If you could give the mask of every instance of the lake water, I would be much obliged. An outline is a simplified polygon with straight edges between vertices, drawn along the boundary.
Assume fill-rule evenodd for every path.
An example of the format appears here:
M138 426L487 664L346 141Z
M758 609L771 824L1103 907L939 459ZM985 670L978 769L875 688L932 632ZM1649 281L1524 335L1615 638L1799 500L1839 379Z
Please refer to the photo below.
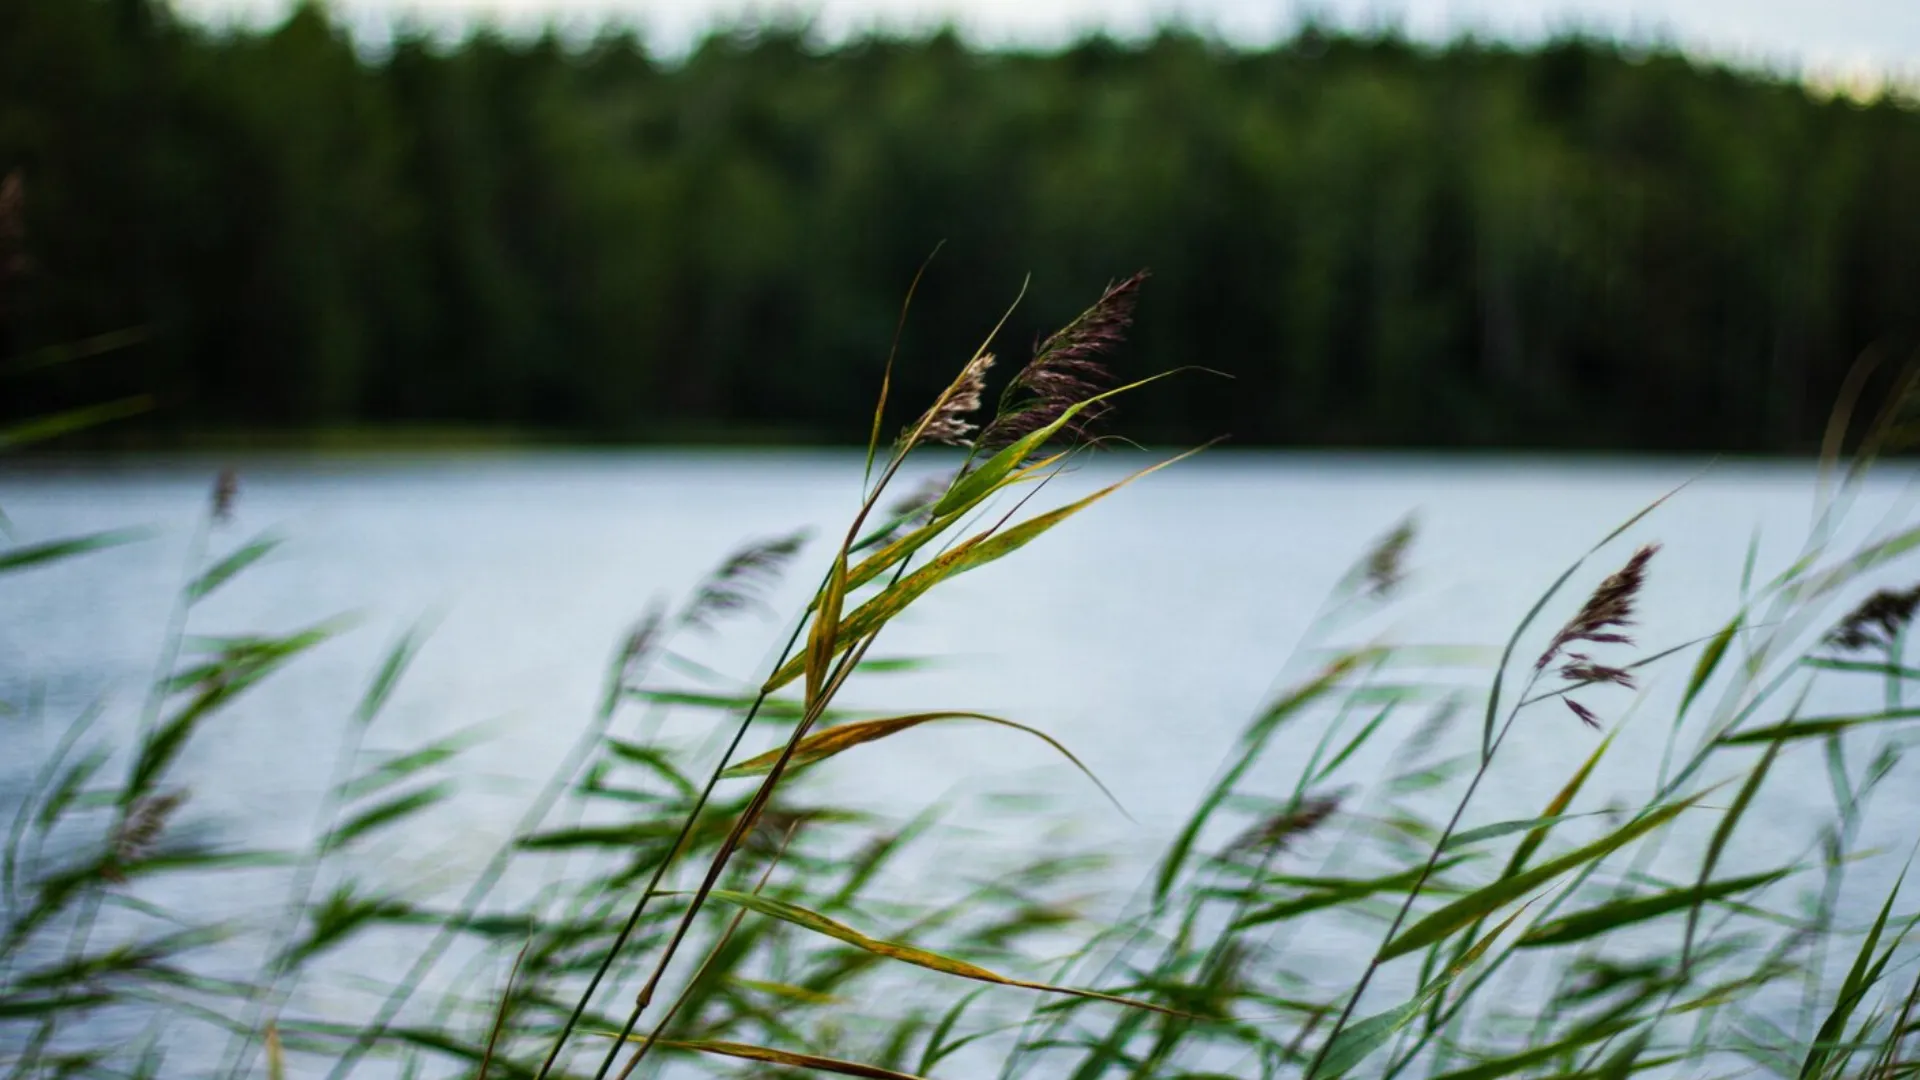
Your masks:
M1593 562L1542 620L1556 626L1639 540L1659 540L1637 632L1642 653L1712 635L1736 610L1750 540L1760 581L1794 561L1809 530L1816 486L1813 465L1654 461L1219 453L1146 477L1004 561L944 584L884 634L874 655L940 657L934 668L850 686L848 702L873 709L974 709L1033 724L1058 737L1113 789L1136 821L1126 822L1041 744L998 728L928 728L849 753L814 777L839 799L903 820L936 800L1025 791L1050 795L1044 828L1012 818L966 842L1013 850L1071 821L1082 840L1120 852L1114 895L1124 896L1218 769L1242 726L1280 686L1311 670L1297 647L1330 587L1371 542L1411 512L1418 522L1403 599L1341 638L1498 647L1548 583L1619 522L1683 482L1694 481ZM742 617L675 647L746 684L761 678L860 496L861 460L850 453L547 453L463 456L243 460L236 519L213 534L217 550L267 531L287 540L270 558L193 611L190 633L280 631L350 611L360 626L301 660L232 710L180 763L195 791L188 818L271 842L303 839L342 724L387 646L410 625L429 619L432 636L374 730L376 744L401 748L479 721L497 725L465 767L475 795L431 853L399 851L451 882L480 865L509 829L520 803L594 710L610 656L654 595L681 596L738 543L811 527L815 537L764 618ZM12 794L71 717L104 695L109 723L132 724L218 461L170 458L132 463L50 462L0 473L0 501L18 543L135 524L154 528L151 540L0 580L0 701L43 694L45 722L8 721L0 751L0 789ZM1672 711L1695 652L1648 670L1639 693L1607 688L1582 695L1607 723L1629 725L1582 802L1639 804L1652 791ZM1524 717L1468 824L1535 816L1599 738L1555 707ZM1751 831L1747 863L1778 859L1782 834L1808 841L1833 804L1817 751L1789 755ZM1843 533L1853 539L1919 522L1909 466L1886 466L1852 503ZM1884 790L1862 843L1909 847L1920 791L1906 767ZM1041 502L1064 501L1151 459L1108 454L1043 490ZM1258 775L1289 783L1309 742L1278 746ZM1898 865L1866 866L1848 885L1876 904ZM1860 704L1823 688L1808 713ZM1914 567L1894 565L1876 583L1908 585ZM1836 596L1834 619L1863 592ZM1462 684L1485 686L1484 667Z

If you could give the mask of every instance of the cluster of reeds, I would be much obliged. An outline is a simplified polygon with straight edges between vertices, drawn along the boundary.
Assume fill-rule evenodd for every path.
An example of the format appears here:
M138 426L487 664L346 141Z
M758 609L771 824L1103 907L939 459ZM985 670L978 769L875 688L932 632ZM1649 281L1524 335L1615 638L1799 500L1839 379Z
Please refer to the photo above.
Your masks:
M125 746L91 712L71 721L18 797L0 871L0 1066L19 1076L461 1075L601 1078L643 1074L1231 1078L1745 1075L1892 1078L1913 1073L1915 912L1896 881L1863 899L1860 837L1872 799L1899 770L1916 671L1903 657L1916 594L1888 589L1834 611L1920 541L1915 527L1842 551L1824 529L1770 581L1750 561L1737 613L1715 625L1626 633L1661 572L1654 544L1617 557L1612 545L1647 526L1657 501L1572 564L1520 621L1492 669L1458 651L1353 639L1360 620L1396 602L1417 536L1407 521L1354 561L1270 703L1255 715L1135 896L1117 911L1080 904L1101 852L1037 847L1018 866L943 866L944 889L918 900L901 892L946 811L932 806L902 826L840 808L804 771L841 753L912 753L911 741L872 746L932 723L992 724L1073 755L1033 725L964 709L876 714L840 704L854 680L897 678L902 662L873 652L889 623L951 578L1005 557L1164 462L1060 506L1030 511L1033 495L1094 438L1085 425L1120 396L1100 362L1132 315L1137 275L1039 345L987 416L990 338L888 449L878 439L890 410L883 385L859 508L823 552L796 533L743 547L675 605L660 601L612 651L602 701L481 871L455 891L373 880L365 854L454 806L461 755L482 732L383 749L377 721L425 638L403 634L344 713L333 771L305 850L249 852L197 842L182 751L214 725L245 721L249 691L345 626L332 619L280 634L220 634L198 625L200 603L276 550L271 535L229 544L239 486L223 475L191 552L154 685ZM763 610L771 583L815 557L819 584L770 669L741 686L689 656L705 635ZM1590 782L1619 740L1651 737L1625 708L1646 677L1668 668L1684 681L1659 771L1608 811ZM1566 734L1562 783L1532 817L1482 821L1480 793L1507 768L1515 728L1557 723ZM157 904L149 887L183 875L206 889L239 872L273 872L283 900L257 927L211 922ZM1780 762L1819 750L1834 806L1816 831L1751 842ZM933 443L964 446L963 467L904 499L892 489L908 459ZM0 575L138 538L116 533L5 548ZM1882 704L1856 712L1802 714L1838 680L1878 682ZM1567 595L1594 559L1617 567L1581 597ZM46 724L30 694L11 724ZM234 975L235 955L259 958L252 975Z

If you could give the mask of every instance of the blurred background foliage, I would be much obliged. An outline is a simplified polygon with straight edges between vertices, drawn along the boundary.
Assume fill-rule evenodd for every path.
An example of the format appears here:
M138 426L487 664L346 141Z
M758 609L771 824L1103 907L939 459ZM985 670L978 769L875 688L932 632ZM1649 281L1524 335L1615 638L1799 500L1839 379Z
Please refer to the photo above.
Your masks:
M464 426L575 439L861 441L901 300L917 267L944 241L907 326L902 401L930 397L1031 273L1008 351L1080 309L1088 285L1150 266L1157 276L1120 374L1198 363L1236 378L1179 380L1127 407L1127 431L1158 441L1230 433L1239 444L1793 451L1812 448L1848 369L1864 351L1904 359L1920 340L1920 107L1893 94L1871 102L1826 98L1790 81L1596 40L1565 39L1526 49L1462 40L1441 48L1304 27L1278 46L1242 50L1174 29L1135 44L1094 37L1059 52L981 51L949 33L822 45L797 25L715 30L683 57L652 56L637 35L610 29L594 40L495 35L359 46L320 5L262 32L208 30L149 0L25 0L0 5L0 175L15 176L19 224L0 309L0 357L132 330L138 342L83 364L45 365L4 382L0 423L143 394L159 407L82 439L174 443L219 434Z

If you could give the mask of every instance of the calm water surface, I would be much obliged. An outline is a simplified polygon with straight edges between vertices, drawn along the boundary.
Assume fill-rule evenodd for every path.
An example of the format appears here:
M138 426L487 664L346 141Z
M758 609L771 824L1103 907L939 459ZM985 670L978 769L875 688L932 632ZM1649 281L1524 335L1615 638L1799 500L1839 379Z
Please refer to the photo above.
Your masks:
M945 584L882 637L877 654L940 656L936 668L852 686L848 701L873 708L983 710L1038 725L1068 744L1120 797L1137 822L1127 822L1037 743L995 728L928 729L848 754L816 775L839 798L902 820L938 800L1027 791L1054 797L1037 819L1010 815L953 840L1004 853L1060 841L1060 828L1122 853L1113 896L1121 899L1221 764L1237 731L1283 681L1307 670L1296 648L1331 585L1371 541L1411 512L1420 522L1404 601L1347 636L1498 647L1546 584L1622 519L1699 472L1703 463L1213 453L1142 480L1005 561ZM196 789L190 815L205 826L293 844L304 838L344 720L388 644L410 624L430 619L432 637L375 730L374 744L401 748L479 721L496 725L465 767L473 795L429 845L385 849L382 856L419 880L463 882L505 836L521 802L593 710L610 655L654 595L682 595L739 542L811 526L816 536L767 617L737 619L679 649L744 683L760 678L859 497L861 459L854 454L757 453L562 453L440 458L265 459L244 462L237 520L214 534L217 548L265 531L286 537L284 548L194 612L191 633L282 630L352 611L361 623L246 698L191 748L179 775ZM152 540L0 581L0 700L44 693L45 723L11 722L0 745L0 780L10 792L70 718L104 695L110 723L132 725L217 461L52 464L0 473L0 500L19 543L126 525L151 525ZM1816 485L1812 464L1719 464L1646 519L1627 539L1662 541L1642 610L1640 644L1661 649L1715 632L1737 608L1749 541L1762 579L1791 563L1809 529ZM1563 710L1547 709L1522 722L1470 823L1533 816L1597 742ZM1640 691L1591 692L1586 703L1629 730L1590 790L1636 806L1653 788L1672 707L1692 663L1691 654L1652 671ZM1832 805L1817 754L1801 754L1751 835L1778 830L1743 857L1756 865L1779 858L1779 835L1810 836ZM1887 467L1865 487L1846 520L1852 538L1918 521L1909 468ZM1880 841L1909 844L1920 795L1909 772L1882 795ZM1149 459L1111 455L1050 486L1041 499L1066 499ZM1558 622L1631 548L1606 551L1547 619ZM1262 769L1275 786L1296 775L1307 744L1279 747ZM1895 566L1881 581L1906 585L1913 568ZM1881 878L1864 868L1863 895Z

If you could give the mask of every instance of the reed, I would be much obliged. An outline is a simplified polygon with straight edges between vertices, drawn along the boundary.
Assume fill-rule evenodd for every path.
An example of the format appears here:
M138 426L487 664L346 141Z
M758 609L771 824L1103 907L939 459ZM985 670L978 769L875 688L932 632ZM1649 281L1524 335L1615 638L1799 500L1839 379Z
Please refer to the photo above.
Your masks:
M237 476L220 475L184 574L147 707L122 746L93 709L64 720L29 693L8 729L63 727L14 800L0 877L0 1063L14 1076L751 1076L1248 1078L1783 1075L1891 1080L1914 1073L1916 907L1899 871L1874 889L1868 864L1904 865L1912 852L1859 847L1920 719L1905 649L1920 590L1889 574L1920 542L1919 526L1840 546L1837 519L1878 448L1898 442L1901 403L1884 408L1839 470L1851 409L1835 413L1835 497L1799 556L1769 576L1749 552L1743 595L1715 629L1639 627L1641 601L1662 587L1656 531L1663 495L1548 582L1494 661L1360 634L1399 602L1419 536L1410 518L1354 557L1267 704L1251 717L1150 875L1124 904L1086 903L1112 889L1106 851L1047 841L1007 865L943 865L946 889L915 898L903 868L980 809L932 805L902 825L843 808L809 770L847 752L847 768L880 769L928 724L969 723L1042 742L1106 791L1070 749L1033 722L966 709L852 710L847 687L909 675L917 664L874 651L892 622L957 576L1007 557L1174 457L1083 497L1047 506L1045 484L1105 439L1091 426L1140 383L1116 387L1101 361L1131 321L1146 278L1135 274L1045 340L992 397L993 334L887 446L879 438L896 408L882 388L858 508L819 550L802 530L743 545L675 603L657 602L611 650L600 700L480 874L450 890L378 879L375 842L405 836L430 849L439 815L459 805L462 755L486 735L474 729L370 755L367 738L429 635L404 634L351 700L309 844L297 851L215 847L194 838L207 777L180 774L185 747L241 719L247 693L350 625L338 617L280 634L208 633L200 605L277 549L273 535L225 541L245 505ZM1631 803L1592 788L1610 751L1650 729L1622 703L1661 667L1684 677L1661 768ZM1566 778L1531 817L1478 822L1480 800L1513 775L1508 736L1520 725L1563 725ZM766 670L740 683L698 662L711 635L764 629L773 585L801 567L818 581ZM1746 865L1735 840L1779 827L1765 814L1792 757L1818 757L1831 792L1830 815L1802 834L1767 837L1765 865ZM218 887L240 872L282 874L283 901L252 924L214 920L160 901ZM21 574L140 537L116 532L0 549L0 574ZM894 491L906 461L935 443L965 448L964 466L923 491ZM1849 712L1808 711L1819 700L1858 699L1863 686L1878 703ZM233 973L250 941L259 959L252 975Z

